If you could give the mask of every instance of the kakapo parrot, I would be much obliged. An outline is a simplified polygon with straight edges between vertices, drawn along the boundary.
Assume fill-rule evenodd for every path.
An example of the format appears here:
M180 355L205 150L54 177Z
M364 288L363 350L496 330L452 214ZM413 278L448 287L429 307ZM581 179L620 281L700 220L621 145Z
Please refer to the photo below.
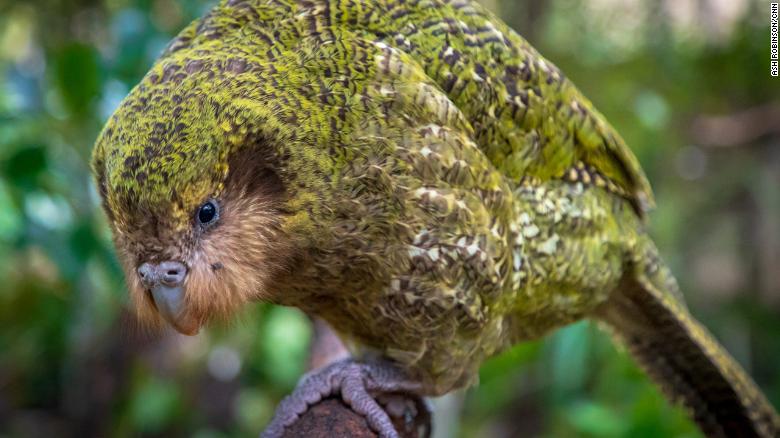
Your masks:
M473 384L481 362L509 347L584 318L593 318L609 328L673 402L681 402L706 435L780 437L780 417L749 376L688 311L675 282L646 231L645 216L653 204L651 189L634 155L618 134L560 70L482 6L469 0L225 0L183 30L114 112L97 140L91 164L138 318L152 325L167 322L182 333L193 334L210 319L223 319L247 302L259 300L298 308L329 323L352 348L354 356L306 376L265 432L278 437L308 405L330 394L340 394L384 438L398 435L371 395L378 389L407 391L430 397Z

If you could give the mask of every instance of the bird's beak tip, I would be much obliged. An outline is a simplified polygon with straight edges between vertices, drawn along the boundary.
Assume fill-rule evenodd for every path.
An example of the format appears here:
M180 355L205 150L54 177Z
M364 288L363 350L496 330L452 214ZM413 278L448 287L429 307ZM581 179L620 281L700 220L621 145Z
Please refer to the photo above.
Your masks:
M196 335L199 331L200 325L197 320L190 315L186 311L184 296L184 288L181 286L174 287L158 284L151 289L151 294L157 310L164 320L180 333L191 336Z

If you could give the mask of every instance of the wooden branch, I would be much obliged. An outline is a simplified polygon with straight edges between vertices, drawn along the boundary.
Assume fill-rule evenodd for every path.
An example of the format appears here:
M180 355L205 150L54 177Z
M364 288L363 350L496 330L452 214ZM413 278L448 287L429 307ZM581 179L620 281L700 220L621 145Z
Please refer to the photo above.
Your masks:
M366 438L377 438L377 434L369 427L362 415L355 412L339 399L331 398L322 401L309 408L299 419L296 423L287 428L284 437L289 438L303 437L318 438L334 438L343 437ZM399 416L390 416L401 438L421 438L430 436L431 424L431 419L427 409L419 398L406 396L400 396L400 402L413 408ZM386 408L389 414L390 409Z
M296 422L287 428L284 436L289 438L300 437L323 438L353 437L358 438L376 438L377 434L371 429L362 415L354 411L339 398L328 398L317 403L304 412ZM376 399L389 415L401 438L420 438L429 437L431 433L431 416L424 400L414 394L385 393L377 395ZM318 368L338 360L348 357L349 353L333 330L323 320L313 319L314 333L310 350L309 369Z

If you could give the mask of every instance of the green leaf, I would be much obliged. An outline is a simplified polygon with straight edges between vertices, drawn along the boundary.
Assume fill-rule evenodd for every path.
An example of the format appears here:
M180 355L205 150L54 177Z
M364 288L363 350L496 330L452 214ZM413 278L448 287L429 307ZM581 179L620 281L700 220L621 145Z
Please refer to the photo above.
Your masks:
M94 47L78 43L71 43L62 48L56 55L54 65L54 81L66 107L72 114L82 116L90 113L100 92L102 86L101 73L101 67L98 54Z
M304 371L303 365L307 354L307 348L310 336L310 327L304 315L300 312L293 309L282 307L274 307L269 310L264 326L263 335L262 352L265 359L264 364L264 371L274 380L289 388L293 387Z
M574 405L567 409L566 417L578 431L588 435L602 437L615 437L624 436L628 425L625 418L603 405L591 402L582 402Z
M177 383L150 378L143 381L143 382L134 395L130 408L131 414L135 428L140 431L151 432L159 432L168 424L172 421L176 408L180 403L180 397Z
M28 189L37 185L37 178L42 172L46 171L48 165L46 155L46 149L41 146L31 146L18 148L2 165L2 172L12 185L24 187Z

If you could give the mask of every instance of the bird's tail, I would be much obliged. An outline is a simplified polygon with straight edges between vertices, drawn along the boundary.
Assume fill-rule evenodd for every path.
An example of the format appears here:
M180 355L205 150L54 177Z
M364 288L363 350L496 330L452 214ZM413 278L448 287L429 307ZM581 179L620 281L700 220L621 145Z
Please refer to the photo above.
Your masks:
M657 251L651 242L646 240L642 253L634 262L634 269L625 275L619 288L598 313L599 318L608 325L639 363L669 398L684 405L705 434L710 437L780 437L780 417L750 377L705 328L690 315L681 298L675 280L657 255Z

